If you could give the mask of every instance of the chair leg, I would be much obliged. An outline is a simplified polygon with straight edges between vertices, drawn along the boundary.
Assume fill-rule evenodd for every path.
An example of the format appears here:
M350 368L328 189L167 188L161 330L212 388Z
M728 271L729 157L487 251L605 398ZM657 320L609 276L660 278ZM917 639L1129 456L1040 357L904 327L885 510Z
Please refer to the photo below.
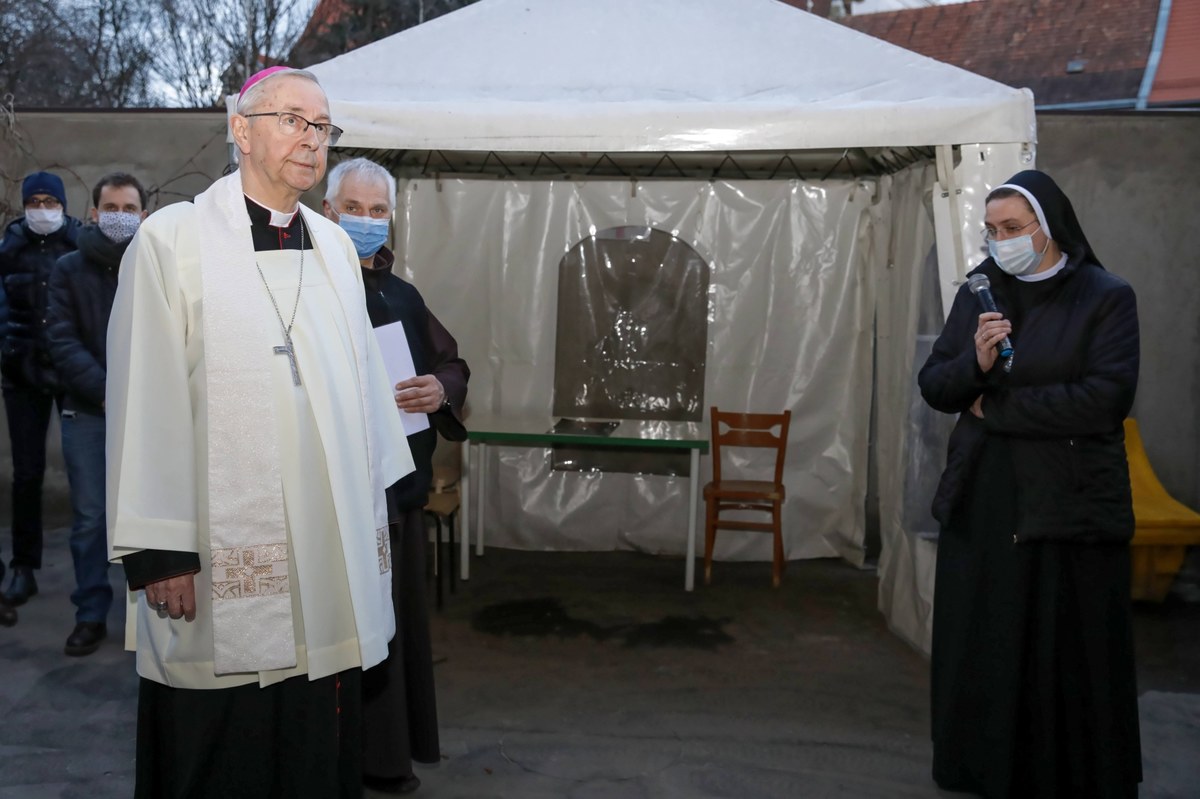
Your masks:
M437 559L436 549L433 553L426 552L426 557L425 570L427 579L431 577L436 578L439 565ZM437 523L437 517L433 512L426 510L423 513L424 528L423 533L428 538L428 525L430 521Z
M437 577L438 569L438 560L436 551L433 554L433 558L430 557L430 553L425 552L425 577ZM436 522L437 520L430 511L425 511L425 515L421 517L425 522L425 537L430 536L430 521Z
M705 585L711 585L712 561L716 533L716 516L717 512L715 499L710 497L706 501L705 541L704 572Z
M774 588L780 588L785 562L781 526L781 504L776 500L772 513L773 529L773 570L772 575Z
M447 548L447 558L449 591L452 595L456 593L456 567L455 563L456 559L455 546L455 521L457 511L448 515L447 522L448 531Z
M436 608L440 611L443 607L443 601L442 578L441 573L445 564L438 563L438 568L435 574L436 596ZM440 515L434 514L436 529L434 544L435 556L435 563L437 559L436 555L438 544L442 536L442 527Z

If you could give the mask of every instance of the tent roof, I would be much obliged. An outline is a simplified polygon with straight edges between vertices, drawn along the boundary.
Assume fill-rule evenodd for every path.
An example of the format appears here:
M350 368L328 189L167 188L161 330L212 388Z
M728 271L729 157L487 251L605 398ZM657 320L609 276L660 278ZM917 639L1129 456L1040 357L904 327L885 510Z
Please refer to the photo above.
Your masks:
M772 0L482 0L476 4L311 67L330 96L334 120L347 131L341 142L347 147L432 150L567 152L621 152L786 150L1035 141L1032 95L941 63Z

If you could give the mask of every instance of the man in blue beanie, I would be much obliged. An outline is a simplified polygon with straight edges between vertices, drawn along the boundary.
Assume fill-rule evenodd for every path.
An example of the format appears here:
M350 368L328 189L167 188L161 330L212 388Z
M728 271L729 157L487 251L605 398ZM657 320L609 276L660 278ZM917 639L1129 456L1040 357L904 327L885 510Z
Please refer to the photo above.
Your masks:
M46 327L49 277L57 258L75 250L80 221L66 215L67 200L62 179L48 172L34 172L22 182L23 216L9 223L0 242L0 277L8 300L9 324L0 349L0 382L5 404L13 461L12 519L12 578L3 594L5 602L15 608L38 592L34 571L40 568L42 557L42 490L46 459L46 438L53 406L59 403L61 393L51 356Z

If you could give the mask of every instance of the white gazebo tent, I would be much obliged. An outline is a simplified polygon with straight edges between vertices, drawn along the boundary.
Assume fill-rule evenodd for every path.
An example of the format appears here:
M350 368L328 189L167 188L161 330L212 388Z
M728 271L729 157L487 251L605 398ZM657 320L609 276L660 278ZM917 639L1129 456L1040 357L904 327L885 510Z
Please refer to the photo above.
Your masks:
M661 229L688 243L711 267L703 406L793 411L787 474L786 538L789 558L839 556L861 566L866 550L869 492L878 499L880 606L899 635L928 650L935 550L927 507L941 457L940 422L923 410L912 379L941 320L918 329L922 306L947 308L958 283L978 259L985 191L1034 161L1035 128L1032 96L770 0L484 0L469 7L312 67L330 97L333 119L346 130L340 146L385 160L401 178L396 232L397 269L414 282L457 340L472 369L470 406L492 413L550 412L553 401L557 285L562 256L595 230L628 225ZM489 541L524 548L635 549L682 554L683 481L633 474L584 474L553 471L543 454L501 449L489 466ZM769 537L720 537L717 557L769 559Z

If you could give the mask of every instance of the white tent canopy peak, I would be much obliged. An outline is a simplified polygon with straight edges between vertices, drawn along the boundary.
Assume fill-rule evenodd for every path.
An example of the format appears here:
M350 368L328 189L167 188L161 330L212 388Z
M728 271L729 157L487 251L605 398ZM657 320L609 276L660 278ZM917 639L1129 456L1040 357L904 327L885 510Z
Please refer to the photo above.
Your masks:
M825 148L1034 141L1034 124L1030 94L941 63L772 0L483 0L477 3L312 67L330 97L335 121L347 130L342 144L353 147L416 149L621 152Z

